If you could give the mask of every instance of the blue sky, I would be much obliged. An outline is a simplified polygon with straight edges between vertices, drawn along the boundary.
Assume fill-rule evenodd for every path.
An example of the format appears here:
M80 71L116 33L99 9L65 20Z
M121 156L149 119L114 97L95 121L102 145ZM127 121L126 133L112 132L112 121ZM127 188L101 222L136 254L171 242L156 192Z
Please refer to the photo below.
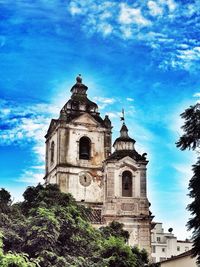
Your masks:
M181 239L188 237L185 225L190 215L185 209L190 200L187 196L188 182L191 176L190 165L195 162L195 154L191 152L181 152L174 146L180 135L182 122L179 115L188 106L196 103L200 98L200 0L168 0L108 1L46 0L0 0L0 67L1 71L0 88L0 162L1 172L0 187L4 187L10 191L15 201L19 200L25 188L42 180L44 173L44 136L51 119L58 117L59 111L70 96L70 89L79 73L83 75L83 82L89 87L88 94L91 99L98 103L102 116L109 114L113 124L113 141L118 135L121 123L119 119L121 109L125 108L126 123L129 129L130 136L136 139L136 149L141 153L147 152L149 161L148 170L148 194L155 220L163 222L166 230L170 227L174 228L174 233Z

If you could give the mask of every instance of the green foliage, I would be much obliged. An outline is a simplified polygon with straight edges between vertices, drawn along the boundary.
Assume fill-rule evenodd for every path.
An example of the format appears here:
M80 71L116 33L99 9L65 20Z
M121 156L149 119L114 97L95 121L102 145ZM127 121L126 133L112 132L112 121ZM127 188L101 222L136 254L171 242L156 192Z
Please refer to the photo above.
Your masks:
M200 157L197 162L193 167L193 176L189 183L190 197L193 198L193 202L188 205L188 209L191 213L193 217L188 221L188 228L193 230L193 247L192 252L193 256L197 256L197 262L200 263ZM182 135L176 145L182 150L189 149L196 150L200 148L200 104L198 104L191 106L182 113L181 116L186 121L182 127L184 134Z
M200 157L197 162L193 167L193 174L194 174L189 183L189 187L190 191L189 196L193 198L195 200L190 204L188 205L188 209L191 213L193 217L189 220L187 225L190 230L193 230L193 248L192 250L193 256L198 256L198 263L200 263Z
M32 259L42 267L116 267L137 267L139 261L142 265L144 257L142 252L138 251L134 251L125 243L129 235L127 231L123 230L123 225L117 222L113 222L109 225L98 230L94 228L85 218L86 208L78 205L70 194L61 193L57 185L48 185L44 186L39 184L35 187L28 187L24 194L24 201L11 205L9 199L0 201L0 205L4 202L9 208L9 212L0 212L0 230L3 234L3 251L1 245L1 261L10 262L10 266L0 262L0 266L13 267L32 267L37 265L29 259Z
M23 195L24 197L24 201L21 205L22 211L26 214L30 212L36 208L41 207L51 208L57 206L65 207L69 205L75 205L75 201L71 195L60 192L58 185L54 184L49 184L45 186L38 184L36 187L32 186L27 188Z
M185 121L184 125L182 127L184 133L180 138L178 142L176 143L177 145L181 150L190 149L194 150L200 146L200 105L199 103L195 104L197 105L191 106L182 113L181 116Z
M4 213L9 212L11 203L11 197L10 193L3 188L1 188L0 191L0 213Z
M38 266L39 267L39 265L34 262L29 260L26 254L21 254L11 253L4 254L3 249L2 234L0 234L0 266L3 267L34 267Z
M55 216L54 212L44 208L38 208L36 212L35 216L29 218L27 228L27 233L25 245L24 249L26 253L28 253L31 257L35 257L39 255L44 251L42 250L47 251L46 250L51 252L56 251L57 246L57 242L59 235L60 226L58 221L56 217Z
M119 237L123 238L125 242L128 241L129 236L129 232L123 229L123 224L115 221L112 221L109 225L105 227L101 227L100 230L104 238L109 238L110 236Z
M111 267L136 267L136 258L134 254L132 252L130 247L124 243L123 239L114 237L115 236L111 236L110 238L104 241L103 246L101 253L102 258L108 259L108 266Z
M147 265L148 263L148 255L146 251L144 249L140 250L139 248L135 246L135 247L132 248L132 252L136 257L136 267L143 267Z

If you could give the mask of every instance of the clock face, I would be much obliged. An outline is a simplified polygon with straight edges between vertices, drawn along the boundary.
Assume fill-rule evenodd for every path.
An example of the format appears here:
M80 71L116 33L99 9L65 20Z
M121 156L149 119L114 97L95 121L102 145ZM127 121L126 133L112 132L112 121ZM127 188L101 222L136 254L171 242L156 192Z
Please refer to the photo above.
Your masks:
M86 172L83 172L79 173L79 180L81 185L85 187L87 187L91 184L92 178L90 174Z

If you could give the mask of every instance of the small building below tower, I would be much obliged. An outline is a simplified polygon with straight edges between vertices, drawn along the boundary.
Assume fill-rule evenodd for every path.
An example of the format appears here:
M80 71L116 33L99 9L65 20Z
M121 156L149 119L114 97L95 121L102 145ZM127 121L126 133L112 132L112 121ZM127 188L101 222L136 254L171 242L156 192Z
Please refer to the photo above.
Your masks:
M168 232L165 232L162 226L162 223L155 223L155 227L152 230L151 236L152 254L151 253L153 262L159 262L164 261L171 258L172 257L179 255L188 251L191 250L192 246L192 242L188 239L184 240L178 240L176 236L173 233L173 229L169 228Z

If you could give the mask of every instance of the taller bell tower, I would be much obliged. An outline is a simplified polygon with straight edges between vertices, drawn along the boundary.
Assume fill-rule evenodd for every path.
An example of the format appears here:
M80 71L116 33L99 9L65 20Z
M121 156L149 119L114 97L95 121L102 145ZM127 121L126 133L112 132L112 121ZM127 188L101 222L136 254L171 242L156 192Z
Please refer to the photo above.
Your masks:
M82 78L78 76L74 85L71 89L71 97L60 111L60 115L58 119L52 119L46 136L46 172L45 179L46 183L54 183L59 184L61 191L72 194L77 202L83 202L93 207L96 206L102 206L103 202L103 183L102 162L111 154L111 123L107 115L104 119L102 119L98 110L97 104L89 100L86 93L88 88L82 82Z

